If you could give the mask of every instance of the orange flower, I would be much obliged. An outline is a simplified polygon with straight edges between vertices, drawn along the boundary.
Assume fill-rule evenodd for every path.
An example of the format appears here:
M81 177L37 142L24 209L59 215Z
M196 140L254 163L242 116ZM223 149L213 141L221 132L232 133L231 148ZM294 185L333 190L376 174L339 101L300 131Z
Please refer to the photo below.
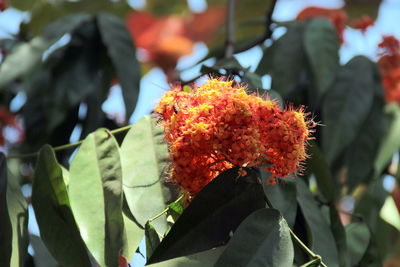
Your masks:
M303 20L315 17L324 17L330 20L331 22L334 26L338 35L341 44L342 42L343 44L343 36L344 30L346 26L347 20L347 14L341 9L329 9L317 7L308 7L303 10L298 14L296 19L299 20Z
M368 27L375 25L374 24L374 20L368 16L366 15L365 15L360 18L354 21L353 24L353 28L361 30L364 34Z
M263 166L273 174L270 182L274 182L276 178L286 176L299 170L300 163L306 159L305 146L314 122L308 119L302 108L298 110L291 108L282 111L279 106L268 98L264 99L256 95L247 95L243 86L233 86L233 81L225 81L217 79L210 79L204 85L194 88L191 92L184 91L178 86L165 94L154 112L161 114L164 123L165 137L169 144L169 149L172 160L172 179L191 195L194 195L209 182L222 172L234 166L243 167L256 167Z
M377 61L381 74L382 78L382 82L385 92L386 102L395 102L400 104L400 42L393 36L383 36L383 41L378 45L380 50L378 54L382 57Z

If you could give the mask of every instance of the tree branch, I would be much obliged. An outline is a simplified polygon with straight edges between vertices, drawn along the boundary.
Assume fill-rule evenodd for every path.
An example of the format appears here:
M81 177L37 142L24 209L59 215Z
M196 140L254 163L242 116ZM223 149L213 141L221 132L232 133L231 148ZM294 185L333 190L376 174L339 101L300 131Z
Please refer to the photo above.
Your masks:
M228 2L228 6L226 22L227 27L226 30L225 51L225 58L229 58L233 55L234 51L234 13L236 0L229 0Z

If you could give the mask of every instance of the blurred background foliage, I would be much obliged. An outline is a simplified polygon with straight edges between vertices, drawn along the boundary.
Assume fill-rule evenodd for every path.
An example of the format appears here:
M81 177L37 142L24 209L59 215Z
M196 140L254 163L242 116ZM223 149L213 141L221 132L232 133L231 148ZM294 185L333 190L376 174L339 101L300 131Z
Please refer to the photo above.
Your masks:
M81 164L70 162L76 153L75 146L58 147L87 138L85 149L90 155L96 153L103 131L88 135L102 126L116 133L115 140L106 145L119 156L106 164L117 166L120 158L122 166L116 172L127 185L120 194L103 196L94 189L89 192L106 201L125 201L117 216L125 232L114 238L124 246L123 256L134 264L144 264L143 247L134 253L144 234L148 259L153 252L153 262L188 255L178 253L169 247L175 233L180 237L198 237L207 227L188 233L172 231L171 236L162 241L171 224L166 217L154 222L150 219L167 207L169 217L174 223L182 213L182 202L176 201L176 188L163 182L151 183L159 177L160 164L165 164L166 148L150 147L154 139L160 138L161 132L152 131L153 123L148 117L138 122L143 114L148 114L169 83L181 82L186 85L202 81L207 75L228 76L247 83L250 91L268 94L282 105L291 101L296 107L304 105L319 124L310 148L310 155L304 173L295 185L290 180L273 187L264 184L263 189L297 235L331 266L400 266L400 260L400 176L399 157L400 139L399 46L395 24L372 26L375 21L382 20L383 8L390 9L394 18L400 14L400 6L392 1L371 0L319 1L277 0L271 24L268 16L274 1L236 0L234 17L234 57L226 56L226 0L197 1L170 0L116 1L106 0L50 1L0 0L0 8L7 20L2 26L6 29L1 39L0 98L1 145L7 156L8 172L3 158L0 176L0 227L11 232L1 231L0 240L12 245L11 266L55 266L66 257L57 253L57 239L46 234L45 227L60 221L44 220L47 214L38 212L45 201L38 192L50 192L55 185L38 179L32 190L33 177L46 176L64 180L65 184L55 186L59 192L68 191L71 203L65 204L62 198L53 201L55 206L63 202L67 207L57 214L68 222L71 210L79 214L78 202L86 197L78 192L87 185L76 181L87 179L80 171L87 164L89 169L101 168L80 153ZM86 223L84 217L75 224L68 223L68 231L76 243L92 252L97 250L80 237L77 229ZM143 175L129 167L155 154L160 155L157 162L143 163L151 175ZM205 226L210 225L206 210L196 211L193 207L181 215L189 224L193 215L205 217ZM298 266L307 261L307 254L294 246L294 262ZM11 247L1 245L0 266L7 266L6 259ZM191 253L201 250L182 241L177 245ZM137 122L127 135L115 129ZM148 190L134 187L139 185L136 176L151 185ZM32 201L42 234L40 238L32 210ZM81 258L87 264L95 259L86 252ZM278 221L276 213L256 215ZM20 24L14 33L7 28L13 21ZM99 182L99 177L90 174L88 180L94 184ZM39 161L34 172L37 152L41 147ZM181 262L191 262L189 258L180 258ZM243 210L246 216L255 210ZM118 249L106 247L115 254ZM208 190L221 190L218 185ZM98 220L107 220L99 213ZM113 229L122 230L117 224Z

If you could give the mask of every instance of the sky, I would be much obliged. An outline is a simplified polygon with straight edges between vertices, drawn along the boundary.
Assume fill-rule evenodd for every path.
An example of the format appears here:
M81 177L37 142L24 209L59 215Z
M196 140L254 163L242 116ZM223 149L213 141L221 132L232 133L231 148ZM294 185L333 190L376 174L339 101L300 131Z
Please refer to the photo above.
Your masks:
M374 26L369 28L365 34L348 27L344 33L345 42L340 49L340 60L343 65L355 55L366 55L375 61L377 44L381 41L381 35L391 34L400 39L400 27L397 27L400 14L400 0L384 0L380 7L377 19ZM160 98L169 87L166 77L160 68L153 68L143 76L140 85L140 94L136 108L130 119L130 123L134 123L145 115L149 114ZM339 0L278 0L273 19L277 21L285 21L294 19L298 12L307 6L317 6L329 8L339 8L343 6L343 1ZM181 58L177 66L178 70L183 70L182 75L183 80L191 79L199 74L200 66L186 69L209 53L207 47L204 43L196 43L192 54ZM18 32L20 22L30 18L27 14L14 9L10 8L0 14L0 40ZM103 104L103 110L110 114L118 114L123 117L125 113L121 92L119 86L114 86L111 90L110 98ZM262 57L262 48L256 47L235 56L244 67L249 67L253 71ZM203 0L187 0L189 8L194 12L204 11L207 7L207 2ZM39 234L32 207L29 206L29 229L32 233ZM25 99L23 94L19 94L12 104L12 108L17 109L22 105ZM129 2L133 8L140 9L145 8L145 0L130 0ZM143 266L145 262L142 257L136 254L132 262L136 266ZM264 89L270 89L271 79L267 75L262 78ZM78 141L80 133L79 127L74 130L70 140L72 142ZM30 195L30 186L24 186L23 190L25 195ZM285 32L281 30L273 34L276 39ZM210 59L204 63L211 66L216 60ZM394 180L388 179L385 187L390 187ZM63 46L66 42L65 37L59 44ZM145 251L143 242L141 242L141 251ZM84 105L80 112L84 112Z

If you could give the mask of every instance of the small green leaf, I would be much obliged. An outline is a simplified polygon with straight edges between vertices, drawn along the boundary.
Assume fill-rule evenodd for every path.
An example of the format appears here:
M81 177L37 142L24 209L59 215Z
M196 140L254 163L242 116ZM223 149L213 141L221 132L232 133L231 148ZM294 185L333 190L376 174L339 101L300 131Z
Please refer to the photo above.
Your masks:
M392 117L392 121L391 119L390 125L383 139L378 151L375 162L374 167L374 171L375 177L381 174L382 172L389 163L394 153L399 150L400 146L400 140L399 136L400 128L400 107L394 104L392 104L387 106L387 111Z
M351 265L349 266L359 266L359 263L366 251L369 245L370 241L370 232L366 224L362 222L354 222L349 224L345 227L348 253L348 257L350 261Z
M180 216L183 213L184 209L184 208L181 203L177 203L173 202L168 207L168 214L172 216L173 219L176 223L176 221Z
M102 13L97 16L98 27L102 37L103 42L107 48L110 57L116 70L122 90L122 93L124 100L126 112L126 120L128 121L136 105L139 93L140 81L140 66L137 60L135 47L130 34L125 25L124 21L112 14L106 13Z
M85 245L82 239L71 210L67 189L64 181L62 168L57 161L53 150L48 144L40 150L36 166L34 181L32 188L32 203L40 231L41 237L51 253L54 257L61 265L70 266L91 266L89 256Z
M325 219L322 213L312 195L305 182L300 179L297 179L297 197L300 208L309 227L309 234L311 238L310 243L312 251L322 257L322 261L329 266L339 266L338 261L338 254L335 242L335 240L328 223Z
M242 221L250 214L254 211L265 207L264 195L262 187L258 182L257 174L252 169L247 169L248 175L241 178L237 167L224 172L213 180L200 191L187 207L157 248L150 259L149 263L157 262L210 249L226 241L229 237L230 232L235 230Z
M325 153L327 162L331 165L349 144L353 141L370 111L373 101L375 81L376 65L364 56L358 56L349 61L345 66L340 68L335 82L331 90L329 90L325 96L323 106L323 116L322 120L324 125L322 132L323 139L322 146Z
M0 266L9 266L11 257L12 249L12 227L11 223L8 209L7 196L8 181L7 180L7 168L6 159L3 153L0 153L0 230L1 228L0 235Z
M340 45L336 31L331 23L326 18L316 18L310 20L307 24L304 35L304 46L307 57L310 64L315 91L315 99L318 100L332 85L336 76L336 73L339 67L339 58L338 51Z
M252 213L240 224L215 266L260 266L260 262L264 266L291 266L293 263L294 255L293 246L289 231L289 228L286 222L277 210L271 209L262 209Z
M154 267L181 267L185 266L196 267L213 267L222 253L226 247L217 247L217 248L198 253L189 255L189 256L180 257L157 263L148 265L145 266Z
M386 199L384 204L379 214L381 218L389 224L396 228L399 232L400 230L400 214L395 202L392 196L388 196Z
M100 129L91 134L85 139L72 162L70 169L70 178L69 191L71 207L83 239L87 247L100 266L117 266L120 253L123 248L124 230L124 226L122 212L122 175L118 144L112 134L105 129Z
M130 210L135 219L144 227L145 223L151 218L164 210L171 199L171 192L164 184L163 176L169 158L167 145L164 139L164 132L162 126L156 124L156 119L150 116L146 116L135 124L125 137L121 146L121 157L123 176L123 190ZM166 232L167 228L167 224L165 216L153 222L155 229L162 234Z
M145 231L146 249L146 253L147 259L149 259L154 251L160 243L160 239L158 234L154 227L148 222L145 225Z

